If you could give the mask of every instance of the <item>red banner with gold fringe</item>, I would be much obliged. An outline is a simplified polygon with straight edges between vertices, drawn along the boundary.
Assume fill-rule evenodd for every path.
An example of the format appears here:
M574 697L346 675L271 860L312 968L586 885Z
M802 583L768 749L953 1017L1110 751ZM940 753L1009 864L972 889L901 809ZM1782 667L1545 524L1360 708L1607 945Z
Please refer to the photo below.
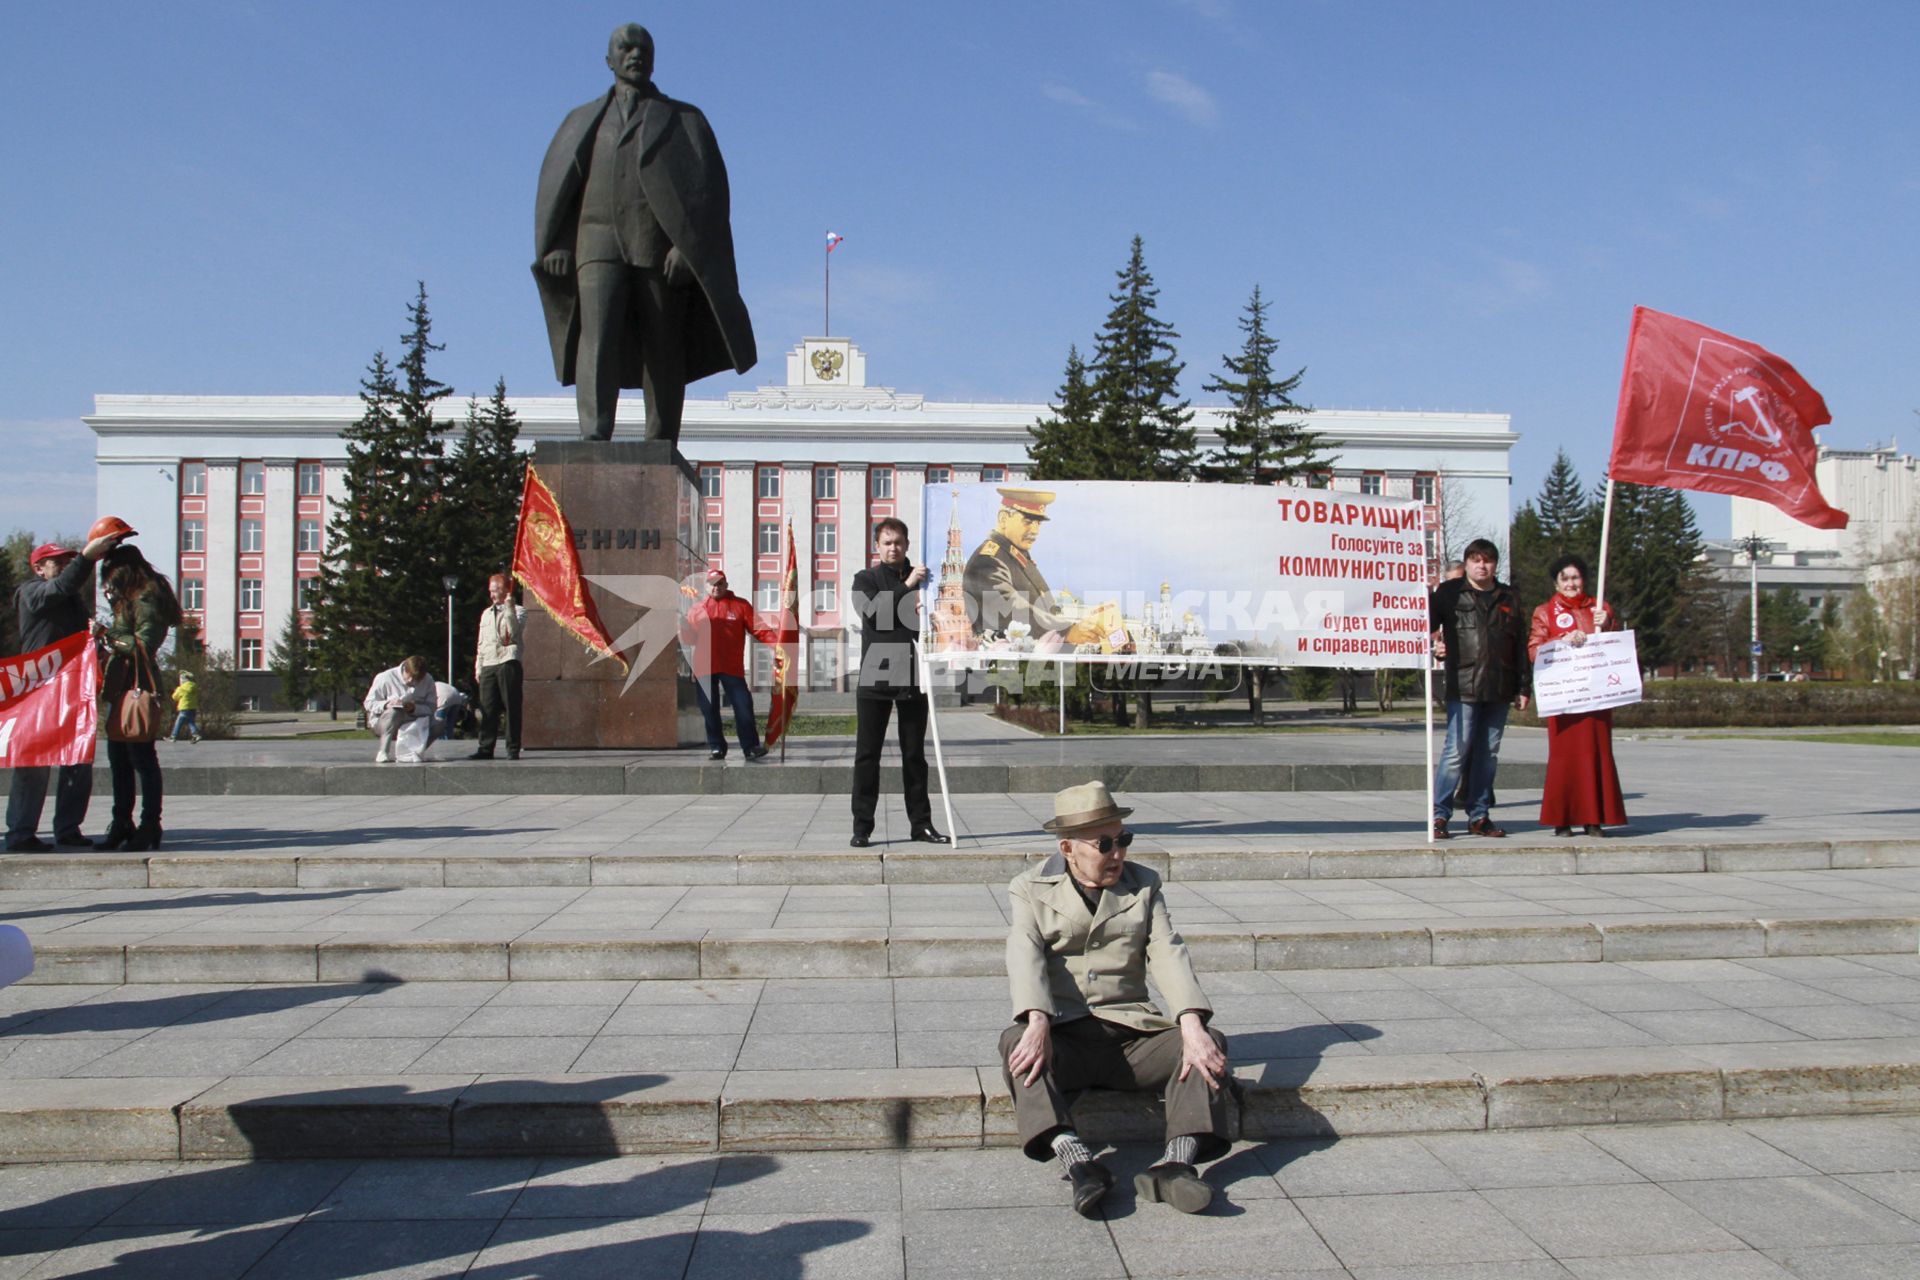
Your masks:
M617 662L624 672L629 665L615 649L585 584L572 530L554 494L539 478L531 462L527 466L514 549L512 569L514 577L555 621L590 650Z

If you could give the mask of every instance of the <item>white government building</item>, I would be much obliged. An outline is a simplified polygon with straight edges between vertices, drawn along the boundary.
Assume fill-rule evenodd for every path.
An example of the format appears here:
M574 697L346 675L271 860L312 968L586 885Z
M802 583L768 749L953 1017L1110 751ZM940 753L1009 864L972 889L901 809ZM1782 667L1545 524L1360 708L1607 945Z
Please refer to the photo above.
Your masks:
M1051 411L1046 403L942 402L868 382L866 354L847 338L807 338L786 355L784 383L686 403L680 451L698 468L709 520L709 560L764 605L776 602L785 527L790 520L798 543L802 622L812 630L801 671L812 688L841 688L859 639L844 628L841 599L853 573L870 562L869 527L879 517L896 513L914 529L916 560L940 555L918 524L924 483L1024 480L1031 424ZM290 611L308 609L334 509L343 500L347 452L341 433L363 410L358 396L102 395L84 421L96 435L98 510L128 519L157 566L172 575L208 646L235 655L242 695L265 707L276 694L266 663ZM1452 526L1430 539L1430 560L1478 535L1506 547L1513 434L1508 414L1328 410L1309 418L1334 466L1328 481L1334 489L1418 498L1430 504L1432 521ZM510 398L526 441L578 439L575 400L570 395ZM1203 450L1216 441L1222 409L1198 408L1194 417ZM639 396L622 401L619 438L641 437ZM476 575L507 566L452 565L449 572ZM446 420L456 428L463 410L450 398ZM753 645L764 682L767 652Z

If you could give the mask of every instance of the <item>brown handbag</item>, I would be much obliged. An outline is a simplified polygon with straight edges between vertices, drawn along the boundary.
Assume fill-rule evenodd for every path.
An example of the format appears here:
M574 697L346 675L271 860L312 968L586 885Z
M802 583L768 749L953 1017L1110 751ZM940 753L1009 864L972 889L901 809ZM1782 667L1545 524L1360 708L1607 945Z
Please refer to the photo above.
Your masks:
M107 737L109 741L127 743L152 743L165 733L166 710L159 697L157 673L142 643L136 639L130 684L113 697L107 722Z

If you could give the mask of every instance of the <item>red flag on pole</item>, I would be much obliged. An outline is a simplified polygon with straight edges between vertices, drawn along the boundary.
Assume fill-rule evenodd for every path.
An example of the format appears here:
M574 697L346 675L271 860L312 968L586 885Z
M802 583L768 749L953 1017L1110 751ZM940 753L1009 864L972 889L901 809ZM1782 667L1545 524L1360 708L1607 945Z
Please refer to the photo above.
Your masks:
M797 615L797 564L792 525L789 519L786 531L786 563L781 595L777 642L774 648L773 665L774 686L764 745L770 746L779 741L791 722L799 691L793 680L796 669L799 634Z
M1827 505L1816 484L1814 428L1832 421L1823 399L1789 363L1759 346L1678 317L1636 306L1631 326L1608 473L1613 481L1727 494L1764 501L1816 528L1845 528L1849 515Z
M512 563L513 575L556 622L590 650L612 659L625 671L628 664L613 646L612 641L585 586L572 530L556 499L529 462L526 471Z
M87 632L77 632L51 645L0 662L0 767L10 768L83 764L94 760L98 708L99 672L95 647Z

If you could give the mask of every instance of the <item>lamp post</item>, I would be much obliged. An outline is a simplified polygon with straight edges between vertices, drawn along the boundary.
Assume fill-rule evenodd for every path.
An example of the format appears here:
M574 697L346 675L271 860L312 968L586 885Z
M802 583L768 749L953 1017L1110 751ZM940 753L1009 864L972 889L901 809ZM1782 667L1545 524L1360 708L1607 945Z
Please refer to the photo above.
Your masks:
M1767 551L1769 543L1756 533L1751 533L1736 545L1747 553L1750 567L1750 680L1758 683L1761 649L1759 634L1757 567L1760 556Z
M453 666L453 600L459 584L458 576L450 574L443 576L443 585L446 595L446 664L444 678L448 684L452 684Z

